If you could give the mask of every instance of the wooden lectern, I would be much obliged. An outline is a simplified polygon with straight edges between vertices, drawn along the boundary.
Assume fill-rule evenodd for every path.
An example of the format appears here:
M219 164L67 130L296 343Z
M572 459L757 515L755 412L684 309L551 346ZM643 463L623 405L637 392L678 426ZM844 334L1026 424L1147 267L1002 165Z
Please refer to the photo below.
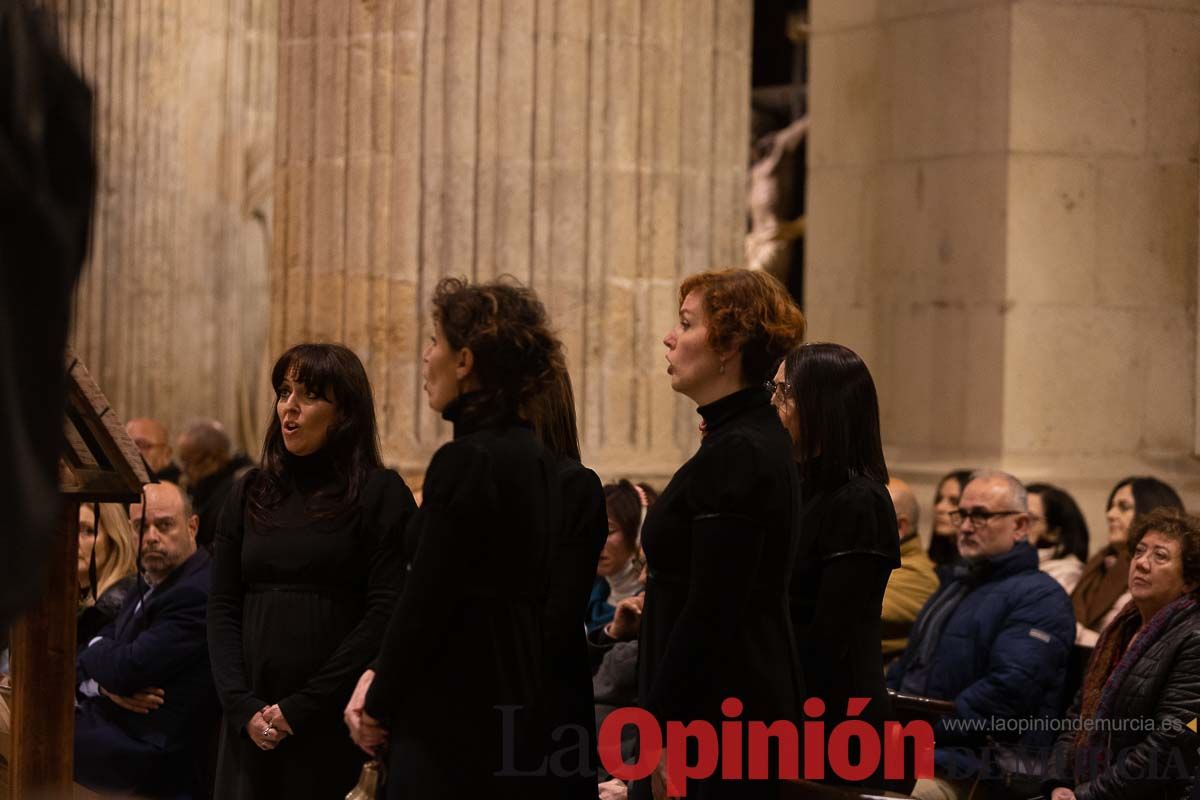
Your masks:
M72 753L75 681L76 617L79 600L77 569L79 507L84 502L138 502L143 484L149 481L141 456L125 432L123 425L80 360L69 349L66 361L69 383L64 432L64 449L60 464L60 489L63 499L62 524L48 552L41 589L36 605L12 625L9 636L12 684L11 705L11 738L0 742L0 753L8 762L7 798L70 798L74 792Z

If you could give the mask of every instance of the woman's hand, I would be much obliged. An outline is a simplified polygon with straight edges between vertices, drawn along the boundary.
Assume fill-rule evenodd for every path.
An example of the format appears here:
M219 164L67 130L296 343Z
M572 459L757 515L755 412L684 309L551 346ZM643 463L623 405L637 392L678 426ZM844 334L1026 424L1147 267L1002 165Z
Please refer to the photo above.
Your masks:
M264 720L268 725L274 727L277 731L281 731L285 735L292 735L294 733L279 707L277 703L266 708L261 712Z
M1052 790L1051 800L1076 800L1076 795L1072 790L1065 787L1059 787Z
M599 785L599 800L627 800L628 792L627 785L622 781L618 779L613 779Z
M387 742L387 732L378 721L365 712L365 700L375 674L374 670L367 669L362 675L344 711L344 719L354 743L367 754L373 757L377 756L377 748Z
M278 746L280 736L278 730L266 722L263 713L268 709L264 708L255 714L247 724L246 729L248 735L254 744L264 751L269 751Z
M622 641L636 638L640 631L640 622L644 600L644 595L636 595L623 599L616 607L613 620L605 630L605 634L613 639Z

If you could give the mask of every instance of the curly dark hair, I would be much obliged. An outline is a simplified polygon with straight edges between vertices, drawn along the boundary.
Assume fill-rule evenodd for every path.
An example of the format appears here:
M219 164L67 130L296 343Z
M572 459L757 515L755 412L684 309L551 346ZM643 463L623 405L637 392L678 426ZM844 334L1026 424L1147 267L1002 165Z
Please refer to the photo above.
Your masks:
M319 492L308 500L307 509L316 518L332 516L355 502L371 471L382 466L372 388L362 362L354 352L344 345L327 343L307 343L294 346L281 355L272 369L271 380L276 392L286 379L295 380L320 397L333 403L336 409L335 421L330 425L322 451L329 454L341 484ZM289 457L283 440L282 429L277 410L273 407L264 442L259 469L249 475L247 488L248 510L254 520L266 527L270 526L270 511L282 500Z
M1180 543L1183 577L1186 584L1200 585L1200 518L1178 509L1167 506L1162 506L1146 514L1138 516L1132 524L1129 533L1129 553L1132 558L1139 543L1149 532L1154 531Z
M464 412L485 420L515 416L556 382L556 367L561 361L561 345L550 329L545 307L533 291L506 277L488 283L471 285L466 279L449 277L439 281L434 290L433 315L449 345L456 350L469 349L474 357L473 373L479 384L479 391L463 398Z
M704 311L707 317L708 343L716 350L737 349L741 351L743 378L746 383L756 385L769 379L774 368L783 357L802 342L806 326L805 318L781 282L764 272L741 269L726 269L699 273L686 278L679 287L680 305L692 291L702 291Z

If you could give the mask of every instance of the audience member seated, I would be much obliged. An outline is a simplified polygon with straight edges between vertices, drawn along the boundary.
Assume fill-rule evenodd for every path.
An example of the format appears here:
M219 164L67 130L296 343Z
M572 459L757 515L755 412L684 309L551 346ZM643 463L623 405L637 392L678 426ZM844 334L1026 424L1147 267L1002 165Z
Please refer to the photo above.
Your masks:
M1117 483L1107 501L1108 544L1094 555L1087 563L1071 597L1076 620L1076 644L1087 647L1095 647L1101 631L1114 619L1131 598L1127 586L1130 565L1127 544L1129 530L1138 517L1145 515L1157 508L1170 508L1183 511L1183 503L1173 488L1152 477L1128 477Z
M1198 764L1196 735L1185 727L1200 717L1200 603L1196 592L1200 584L1200 519L1170 508L1161 508L1138 518L1127 533L1132 556L1128 587L1132 599L1101 633L1081 691L1067 718L1074 724L1066 728L1055 747L1051 778L1043 784L1044 795L1055 800L1107 800L1191 796ZM1148 731L1141 722L1154 722Z
M77 641L80 650L107 625L115 620L129 592L135 586L137 566L135 534L121 504L81 504L79 513L77 573L80 599L77 621ZM99 508L99 526L95 517Z
M215 720L216 704L207 651L206 612L210 583L210 556L195 545L198 522L183 491L176 484L147 484L144 494L145 512L141 554L144 572L117 619L78 656L77 664L80 700L76 714L74 757L75 781L95 791L133 794L145 797L186 797L192 794L194 764L206 748ZM142 507L133 505L130 517L140 520Z
M597 576L588 606L587 627L590 636L613 620L615 608L622 600L641 593L645 585L641 575L643 563L639 555L641 527L650 506L657 497L656 492L646 484L637 484L624 479L604 487L608 519L608 535L596 569Z
M891 573L884 595L881 616L883 627L882 655L886 661L900 654L906 648L908 635L922 607L940 585L933 563L923 548L918 531L919 519L919 507L910 486L902 479L892 478L887 487L896 512L902 565Z
M178 460L193 506L200 519L197 544L211 552L220 512L233 488L235 481L251 467L251 462L243 453L234 454L230 438L221 424L213 419L191 423L177 439Z
M958 507L963 488L972 474L970 470L959 469L946 474L940 479L934 500L934 517L928 549L928 555L938 569L939 577L945 578L942 572L949 572L948 567L958 561L959 555L957 544L958 527L951 521L950 516Z
M171 461L172 449L169 443L167 428L160 421L150 418L135 418L128 420L125 427L128 435L140 452L147 465L158 480L176 483L180 481L181 473L180 468Z
M1067 492L1051 484L1035 483L1027 486L1031 523L1029 540L1038 552L1040 569L1055 578L1068 594L1074 590L1082 573L1087 556L1089 533L1087 524L1077 504Z
M962 560L920 613L903 656L888 672L888 687L899 692L953 701L956 712L936 725L935 778L918 780L912 794L922 798L955 798L967 796L981 766L979 751L991 738L1000 743L1036 744L1037 734L1020 736L1006 729L1012 721L1045 718L1057 713L1074 625L1068 597L1053 579L1039 570L1037 554L1027 541L1030 524L1026 491L1013 476L997 471L979 471L967 482L952 520L959 525L958 545ZM972 720L970 732L954 724Z

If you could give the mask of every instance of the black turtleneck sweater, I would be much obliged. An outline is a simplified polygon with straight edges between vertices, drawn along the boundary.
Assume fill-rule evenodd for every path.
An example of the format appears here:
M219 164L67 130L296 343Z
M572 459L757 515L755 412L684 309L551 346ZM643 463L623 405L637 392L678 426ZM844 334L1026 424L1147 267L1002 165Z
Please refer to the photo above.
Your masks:
M406 536L412 564L404 592L384 636L365 710L388 727L391 768L388 778L389 797L539 797L555 782L493 775L507 764L527 770L546 759L549 740L545 733L560 721L547 718L543 655L552 548L565 519L559 463L527 425L463 397L442 412L454 425L454 439L437 450L426 472L422 504ZM499 707L509 707L508 725ZM582 613L577 630L582 636Z
M798 712L800 671L788 616L788 584L795 559L800 497L790 440L764 390L750 387L699 408L707 432L697 453L677 471L646 517L642 535L650 570L640 637L639 692L643 705L662 721L723 720L719 705L730 696L743 702L742 720L794 720ZM742 797L773 796L774 787L740 782L721 784L715 780L688 783L688 797ZM649 797L648 780L635 785L634 796Z
M223 798L296 797L342 797L354 785L364 757L346 736L341 715L359 676L370 662L403 584L403 533L416 508L413 497L398 473L383 468L371 472L354 503L339 503L344 478L325 454L285 458L283 496L261 523L247 512L246 483L263 477L253 470L236 487L218 525L208 619L210 658L227 728L222 740L215 796ZM294 732L271 753L260 751L246 735L245 726L257 711L277 703Z

